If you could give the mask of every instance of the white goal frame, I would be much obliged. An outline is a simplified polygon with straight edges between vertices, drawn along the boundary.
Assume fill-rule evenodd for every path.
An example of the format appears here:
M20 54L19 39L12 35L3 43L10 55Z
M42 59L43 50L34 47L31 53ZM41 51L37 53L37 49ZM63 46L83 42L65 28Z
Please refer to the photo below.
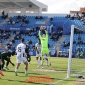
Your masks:
M73 42L74 31L74 27L76 26L72 25L71 24L71 29L70 42L69 52L68 63L68 67L67 74L67 78L69 78L70 77L71 67L72 56L72 52Z

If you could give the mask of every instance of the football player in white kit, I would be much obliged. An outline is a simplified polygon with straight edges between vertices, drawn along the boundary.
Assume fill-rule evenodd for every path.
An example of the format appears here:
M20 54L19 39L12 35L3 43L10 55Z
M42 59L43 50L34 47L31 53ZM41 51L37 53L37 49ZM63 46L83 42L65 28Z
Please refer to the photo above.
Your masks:
M21 43L17 45L16 50L17 55L16 56L17 64L15 70L15 75L18 76L17 73L19 67L22 61L25 65L25 75L29 74L28 73L28 63L26 57L27 57L25 51L26 45L24 43L24 39L22 37L21 42Z
M42 58L41 49L41 42L39 38L38 43L35 44L36 54L36 59L38 64L38 68L41 64L41 60L42 60L41 56ZM39 58L40 58L40 59L39 60Z

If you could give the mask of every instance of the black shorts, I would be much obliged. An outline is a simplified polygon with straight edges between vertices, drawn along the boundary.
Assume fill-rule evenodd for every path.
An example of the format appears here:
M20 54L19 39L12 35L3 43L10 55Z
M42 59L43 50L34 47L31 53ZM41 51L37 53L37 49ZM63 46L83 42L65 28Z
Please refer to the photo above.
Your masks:
M30 56L31 55L27 54L27 58L30 58Z
M13 51L12 54L13 57L15 55L15 51Z

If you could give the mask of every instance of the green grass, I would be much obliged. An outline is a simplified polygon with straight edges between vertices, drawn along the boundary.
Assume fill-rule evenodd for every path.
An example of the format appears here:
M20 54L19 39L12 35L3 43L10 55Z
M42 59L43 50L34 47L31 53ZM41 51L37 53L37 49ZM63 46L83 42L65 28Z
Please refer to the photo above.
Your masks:
M31 76L49 76L54 79L55 82L54 83L60 81L61 79L66 78L67 74L68 60L67 58L63 58L51 57L51 60L50 58L52 65L53 66L48 67L46 66L46 62L44 62L44 69L49 70L54 70L58 72L46 72L36 71L37 69L41 69L41 67L37 68L37 63L35 57L32 57L31 64L29 64L29 71L27 72L29 72L28 76L25 76L24 71L24 64L21 64L20 69L19 67L18 74L20 76L15 76L14 71L15 69L16 68L11 65L9 65L9 69L11 70L8 70L4 71L5 76L3 77L1 77L0 81L0 85L48 85L53 83L53 82L47 82L49 83L43 82L45 83L39 82L35 82L37 83L33 82L27 83L24 81L29 78ZM78 79L74 78L70 78L68 79L67 79L63 81L56 84L54 85L70 85L70 83L75 81L76 80ZM11 59L15 64L16 66L16 58L14 55Z

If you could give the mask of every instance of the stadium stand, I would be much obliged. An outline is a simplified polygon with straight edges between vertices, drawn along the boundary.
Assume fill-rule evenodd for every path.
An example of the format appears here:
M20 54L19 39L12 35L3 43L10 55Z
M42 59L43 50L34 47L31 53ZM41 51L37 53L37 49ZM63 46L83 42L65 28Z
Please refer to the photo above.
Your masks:
M7 45L7 39L9 39L10 41L10 37L14 34L12 33L15 33L14 37L11 41L13 40L14 42L14 46L16 46L19 42L20 44L20 38L24 38L26 43L31 41L30 46L31 52L34 50L32 49L36 42L37 42L38 38L38 33L40 26L45 26L45 27L49 34L49 49L51 50L55 48L56 48L56 43L60 40L61 36L63 39L63 35L67 35L66 39L64 41L58 42L61 44L60 47L60 52L66 52L66 51L68 52L70 37L70 35L71 25L75 25L82 29L84 29L85 27L85 22L84 17L85 19L85 13L83 12L79 13L77 12L72 14L55 15L43 14L41 13L47 11L47 5L44 4L35 0L24 0L24 3L23 0L16 1L16 0L15 1L11 0L8 1L6 0L3 1L5 2L1 1L0 2L3 5L0 5L1 8L3 8L3 10L1 10L0 22L0 30L1 28L0 35L1 37L0 42L5 43L5 41ZM74 45L75 47L77 42L78 44L77 36L78 38L78 34L75 34L74 37L75 41L74 39ZM81 38L84 39L83 35L81 35ZM74 53L76 53L75 51L74 49ZM4 21L6 23L3 23ZM67 53L66 56L68 56ZM15 13L18 12L20 13ZM3 24L1 25L2 22ZM15 6L15 10L14 8ZM4 32L1 32L2 31Z

